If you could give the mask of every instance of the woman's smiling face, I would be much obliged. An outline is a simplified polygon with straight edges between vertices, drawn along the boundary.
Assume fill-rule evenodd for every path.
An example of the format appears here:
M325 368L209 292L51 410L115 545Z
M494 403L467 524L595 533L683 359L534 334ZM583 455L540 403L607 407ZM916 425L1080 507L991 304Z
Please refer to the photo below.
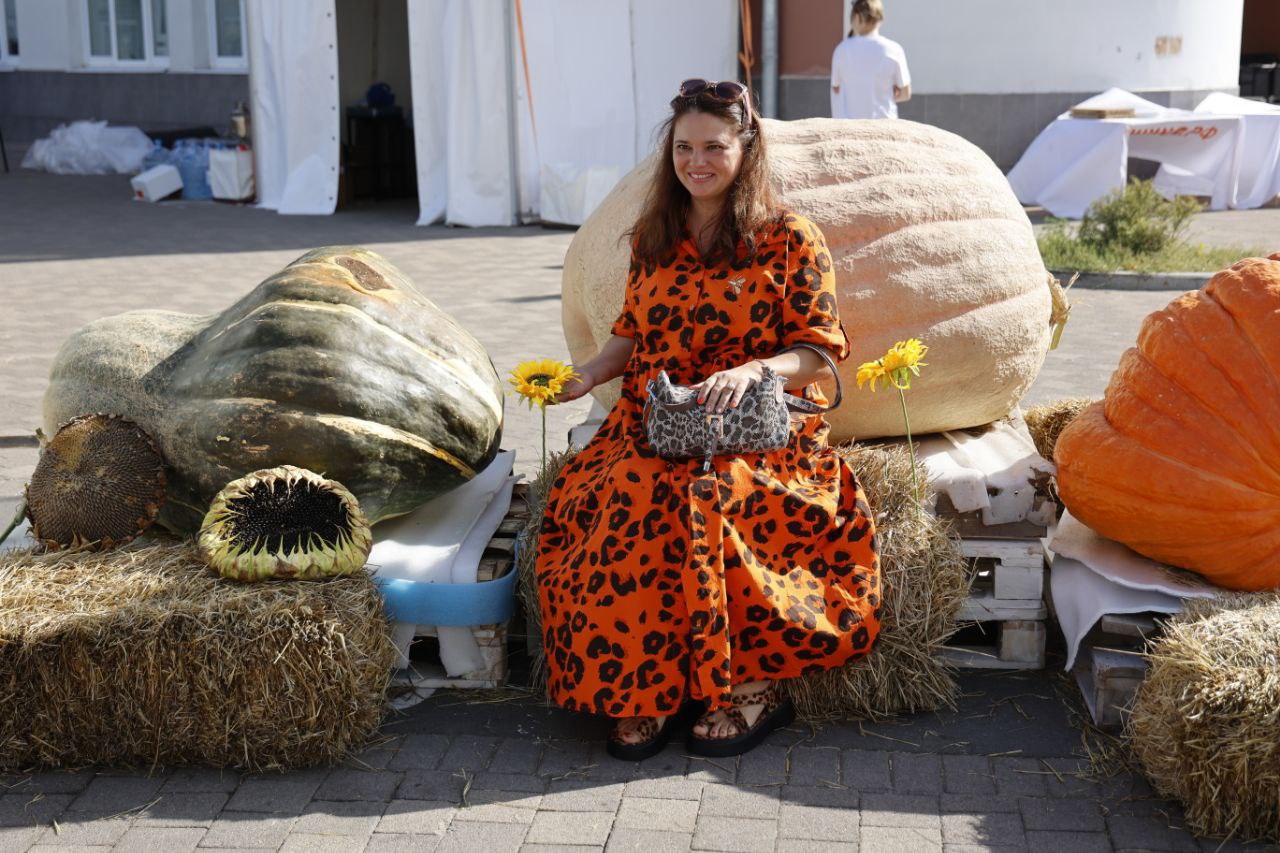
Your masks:
M739 173L743 158L743 145L735 124L707 113L691 111L677 117L673 137L673 164L677 177L695 202L715 202L723 199Z

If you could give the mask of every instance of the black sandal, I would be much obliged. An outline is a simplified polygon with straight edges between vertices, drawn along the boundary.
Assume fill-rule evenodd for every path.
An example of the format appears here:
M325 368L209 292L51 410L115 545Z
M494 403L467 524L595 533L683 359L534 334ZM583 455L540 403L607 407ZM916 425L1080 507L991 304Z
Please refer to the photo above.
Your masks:
M625 761L640 761L660 753L670 741L677 730L687 725L703 708L702 704L690 701L682 704L681 708L671 715L666 717L661 724L650 718L645 719L636 731L647 736L642 740L635 742L623 742L616 737L616 728L610 732L606 745L607 753L617 759Z
M751 693L733 694L729 709L722 709L725 717L736 726L739 734L726 738L703 737L691 733L688 740L688 749L694 754L707 757L730 757L740 755L756 747L773 731L791 724L796 716L794 706L777 682L770 682L767 686ZM748 725L740 708L755 705L763 706L754 725ZM711 712L698 720L711 726Z

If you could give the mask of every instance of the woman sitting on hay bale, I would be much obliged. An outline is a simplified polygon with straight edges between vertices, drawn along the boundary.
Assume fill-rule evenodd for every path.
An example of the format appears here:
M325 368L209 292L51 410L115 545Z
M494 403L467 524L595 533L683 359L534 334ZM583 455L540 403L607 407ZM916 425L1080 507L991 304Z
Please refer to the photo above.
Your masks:
M814 403L826 403L815 381L829 356L842 361L850 350L837 313L832 266L822 233L805 218L779 208L773 197L760 124L741 84L688 80L671 103L663 153L645 208L632 230L632 263L624 307L610 339L559 398L568 401L621 374L624 392L589 445L562 470L549 494L536 558L550 698L568 708L605 714L617 720L607 746L615 757L637 760L660 752L690 709L702 712L689 739L689 750L702 755L740 755L795 717L779 681L839 666L869 653L878 633L881 610L879 568L870 511L853 470L826 443L828 428L820 414L801 417L784 450L714 457L706 474L701 459L673 462L660 457L648 443L642 415L647 383L662 371L697 390L698 401L718 412L733 407L772 370Z

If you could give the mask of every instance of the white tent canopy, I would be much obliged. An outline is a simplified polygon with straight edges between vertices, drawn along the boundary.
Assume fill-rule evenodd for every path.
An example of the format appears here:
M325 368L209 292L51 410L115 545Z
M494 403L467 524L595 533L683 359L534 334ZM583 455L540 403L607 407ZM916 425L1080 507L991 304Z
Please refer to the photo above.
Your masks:
M653 149L654 131L683 78L738 79L738 2L731 0L419 0L407 0L414 135L421 224L506 225L534 218L579 225L616 182ZM246 0L259 191L262 205L286 213L331 213L336 203L341 119L334 0Z

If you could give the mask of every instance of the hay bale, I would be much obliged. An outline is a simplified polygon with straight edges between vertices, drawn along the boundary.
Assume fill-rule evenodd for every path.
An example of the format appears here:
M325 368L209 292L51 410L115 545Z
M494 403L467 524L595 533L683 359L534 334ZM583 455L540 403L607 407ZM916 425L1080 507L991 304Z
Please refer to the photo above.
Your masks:
M793 680L787 683L801 716L813 722L843 718L881 719L893 714L934 709L952 704L957 687L949 670L934 657L941 645L955 632L957 612L967 597L970 583L968 567L946 523L920 510L914 498L909 454L903 446L876 447L845 445L836 450L852 464L864 488L877 524L885 607L879 638L873 654L847 666ZM542 637L534 568L537 536L547 492L562 467L574 454L572 450L552 457L530 490L531 515L518 569L530 633ZM541 642L535 645L530 686L540 690L546 684Z
M579 451L571 447L563 451L549 454L546 463L533 480L528 491L529 517L520 535L522 541L516 565L518 593L524 608L528 635L531 639L527 645L531 662L528 687L539 692L545 690L546 678L545 654L536 573L536 559L540 529L549 491L563 468Z
M1135 754L1158 793L1182 801L1189 824L1197 834L1280 841L1280 594L1268 593L1188 601L1184 612L1167 623L1164 634L1149 647L1150 671L1136 696L1128 728Z
M333 762L360 745L378 728L394 653L379 593L368 573L318 582L296 581L237 584L208 573L191 545L167 543L101 553L63 552L41 556L23 552L0 556L0 770L34 767L216 765L258 770Z
M1057 439L1062 430L1085 408L1093 402L1092 398L1079 397L1061 399L1051 403L1031 407L1022 415L1039 454L1048 461L1053 461L1053 454Z
M909 453L903 445L865 446L843 445L836 450L852 465L865 492L875 520L881 565L884 608L879 637L871 655L843 667L809 675L787 682L801 717L814 722L846 718L881 719L891 715L953 706L957 687L951 672L936 657L940 648L955 631L957 614L968 596L971 580L968 566L947 522L919 509L914 493Z

